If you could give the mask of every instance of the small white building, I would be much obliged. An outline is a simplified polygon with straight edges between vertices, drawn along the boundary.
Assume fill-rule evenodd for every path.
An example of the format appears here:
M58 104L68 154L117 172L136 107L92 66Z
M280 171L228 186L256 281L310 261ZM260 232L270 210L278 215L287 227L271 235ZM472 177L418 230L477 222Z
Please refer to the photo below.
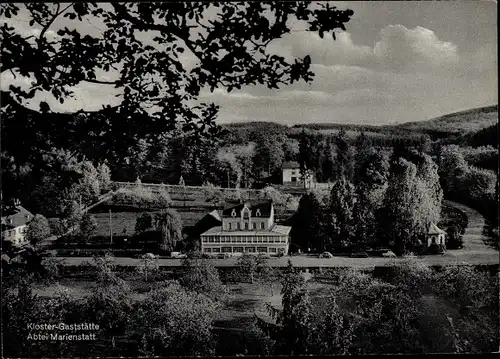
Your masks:
M445 240L446 232L441 229L435 225L433 222L429 227L429 229L427 235L427 247L429 247L434 244L438 245L442 245L443 247L447 246L445 244Z
M16 205L14 213L7 215L1 218L2 234L2 239L6 241L10 241L14 246L20 246L26 244L25 235L26 231L26 227L29 221L33 218L33 214L20 205Z
M300 164L296 161L285 161L282 166L282 181L284 185L290 185L303 186L307 188L311 188L315 187L315 179L314 172L310 170L306 170L303 176L300 171Z

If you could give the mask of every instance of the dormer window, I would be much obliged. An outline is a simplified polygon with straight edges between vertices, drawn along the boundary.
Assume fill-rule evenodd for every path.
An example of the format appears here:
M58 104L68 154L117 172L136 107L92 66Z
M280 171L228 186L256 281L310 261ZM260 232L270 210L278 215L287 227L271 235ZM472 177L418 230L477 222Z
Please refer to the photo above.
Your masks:
M25 215L26 220L29 220L30 219L30 215L26 214L28 215Z
M11 218L10 218L6 221L8 221L8 224L12 224L13 223Z
M251 214L251 212L248 207L244 207L242 211L242 214L243 218L249 218Z
M261 215L260 209L257 209L255 215L258 217L262 216Z
M234 208L231 213L231 215L233 218L236 217L236 212Z

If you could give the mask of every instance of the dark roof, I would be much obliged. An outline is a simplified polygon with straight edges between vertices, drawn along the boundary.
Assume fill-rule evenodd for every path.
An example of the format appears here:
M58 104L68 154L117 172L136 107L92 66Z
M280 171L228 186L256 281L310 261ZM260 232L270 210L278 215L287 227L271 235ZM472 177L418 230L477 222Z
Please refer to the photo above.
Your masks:
M33 214L21 206L16 206L16 213L1 218L2 231L9 229L15 228L26 224L33 218Z
M299 169L300 167L299 163L296 161L285 161L287 162L283 162L282 168L285 169Z
M249 201L235 205L225 208L222 212L222 217L232 217L231 214L234 208L237 217L239 217L241 211L245 205L251 210L251 216L255 216L258 209L260 212L260 217L269 218L271 214L272 200L257 200L259 201L252 200L254 201Z

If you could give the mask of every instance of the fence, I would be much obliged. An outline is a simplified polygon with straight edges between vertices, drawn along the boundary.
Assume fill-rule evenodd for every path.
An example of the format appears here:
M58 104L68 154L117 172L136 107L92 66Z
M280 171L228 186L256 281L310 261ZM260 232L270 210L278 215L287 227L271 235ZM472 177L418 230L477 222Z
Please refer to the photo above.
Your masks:
M141 186L159 190L161 189L165 189L168 191L180 191L192 189L193 190L204 190L212 188L222 191L231 192L244 192L258 194L262 191L257 189L241 188L228 188L220 187L196 186L192 186L184 185L186 186L178 185L162 184L150 183L146 183L126 182L112 181L111 183L120 187L136 187Z

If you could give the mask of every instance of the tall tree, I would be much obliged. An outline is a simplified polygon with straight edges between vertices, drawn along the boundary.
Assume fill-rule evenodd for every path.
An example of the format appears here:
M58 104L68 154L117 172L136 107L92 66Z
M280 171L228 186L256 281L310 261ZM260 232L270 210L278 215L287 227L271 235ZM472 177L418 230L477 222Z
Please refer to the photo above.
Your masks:
M182 265L184 272L181 276L180 281L179 281L181 285L191 291L202 294L216 302L221 302L226 299L227 289L220 279L218 270L211 262L210 260L204 259L195 259L187 258L183 260Z
M176 247L177 243L183 239L182 234L182 229L183 227L181 218L177 211L168 207L165 211L157 215L156 221L157 227L160 229L162 238L161 244L160 246L162 250L167 251L173 251Z
M422 184L417 177L417 169L414 164L404 159L400 158L391 164L391 172L388 183L389 183L384 200L385 217L380 226L385 235L388 240L388 244L394 246L396 254L401 254L416 244L419 236L425 233L429 223L425 223L425 219L422 215L425 211L423 199L426 188Z
M291 235L292 243L296 244L304 250L310 249L315 250L325 250L325 222L324 209L315 192L309 192L301 197L297 211L294 217L294 222L292 228Z
M427 205L422 206L425 226L432 222L437 224L441 217L441 209L443 198L443 191L441 187L437 164L432 159L428 154L422 154L422 161L418 164L417 171L418 176L424 189L422 189L423 200L427 202Z
M327 137L325 141L325 145L323 149L322 160L322 173L323 181L329 182L333 180L334 176L334 170L335 166L334 159L334 152L331 141L331 137Z
M179 356L183 355L202 356L213 355L215 342L212 331L212 324L216 316L218 307L214 302L205 296L188 290L175 283L169 283L164 287L149 292L144 300L139 303L133 317L134 328L143 335L143 346L141 350L143 355L149 352L148 356L161 355L167 352L171 355Z
M380 151L371 147L364 147L368 143L361 139L358 139L358 149L356 159L356 168L353 180L355 184L357 201L355 205L354 212L356 227L356 242L359 244L375 244L377 237L377 224L376 213L383 205L383 199L385 191L387 187L387 180L389 168L389 163Z
M314 152L313 145L310 138L308 133L303 129L300 135L299 140L299 150L298 159L300 167L300 173L303 178L307 172L314 169Z
M105 163L101 163L97 168L99 185L101 191L108 191L110 187L111 181L111 171L109 167Z
M97 222L95 218L95 217L88 213L84 213L82 217L79 224L79 233L83 241L86 243L90 240L94 233L97 228Z
M334 247L338 247L342 248L350 245L355 234L356 224L354 221L354 210L356 199L355 189L352 183L346 179L346 178L343 174L333 185L330 194L330 199L328 211L328 223L330 239L331 243Z
M347 134L343 128L335 136L335 147L337 156L335 159L335 179L337 180L344 176L351 181L352 178L354 166L349 144L347 140Z
M44 216L37 214L32 219L27 226L25 239L36 248L40 243L48 238L51 234L50 227L48 221Z
M304 279L289 260L287 267L282 277L282 288L281 292L282 298L282 310L275 310L271 307L269 307L271 314L275 317L280 328L276 345L277 354L282 355L303 355L308 353L308 347L310 335L310 317L311 305L307 291L304 290Z
M81 169L82 177L80 180L79 187L80 193L82 197L82 204L89 204L95 201L98 197L100 193L99 173L92 163L89 161L84 161L81 165Z

